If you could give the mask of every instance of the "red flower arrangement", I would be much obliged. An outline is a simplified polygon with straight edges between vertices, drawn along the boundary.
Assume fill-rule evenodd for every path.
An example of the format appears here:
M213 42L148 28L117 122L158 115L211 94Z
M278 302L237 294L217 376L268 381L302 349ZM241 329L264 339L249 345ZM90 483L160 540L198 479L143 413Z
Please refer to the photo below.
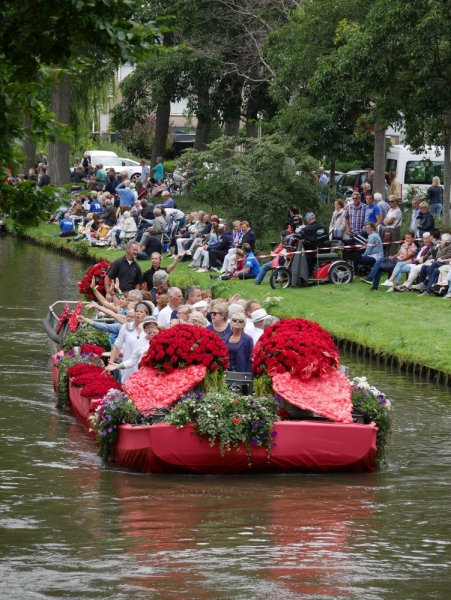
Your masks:
M157 334L153 339L148 351L143 357L141 362L142 366L151 367L166 373L171 373L176 369L182 369L190 365L203 365L210 371L216 371L219 367L226 371L229 360L229 353L226 345L215 333L198 326L179 324Z
M192 389L196 385L203 381L207 372L206 366L202 365L191 365L183 369L176 370L169 374L159 375L157 370L152 367L143 367L131 375L124 384L124 389L140 412L155 408L168 407L172 404L185 393Z
M80 363L70 367L67 371L67 377L76 377L90 373L92 378L102 373L103 369L102 367L96 365L84 363Z
M84 344L81 348L81 354L90 353L90 354L94 354L98 356L101 356L105 351L106 350L102 347L94 344Z
M108 374L102 375L102 373L95 373L89 372L84 374L76 376L72 380L72 384L78 387L82 387L90 383L90 382L98 380L101 377L103 382L105 376L110 382L114 383L116 380L112 375Z
M77 330L79 326L79 322L78 322L76 317L80 315L82 311L83 305L81 301L79 301L74 311L71 315L69 321L69 328L73 333Z
M83 387L81 391L81 395L87 398L92 399L102 398L110 389L122 390L122 386L118 384L108 376L102 375L92 380Z
M70 308L68 304L65 304L62 311L58 317L58 324L56 330L56 334L60 334L59 333L63 327L70 316Z
M278 322L266 329L253 350L253 372L255 376L266 374L270 376L287 372L303 379L308 379L313 376L328 373L331 367L339 366L339 357L338 350L330 334L316 323L303 319L286 319Z
M86 295L90 300L94 300L95 297L91 289L92 279L95 276L96 285L99 292L104 296L105 290L105 284L104 282L106 271L109 267L111 265L102 259L100 262L90 268L80 282L78 282L78 285L80 293Z

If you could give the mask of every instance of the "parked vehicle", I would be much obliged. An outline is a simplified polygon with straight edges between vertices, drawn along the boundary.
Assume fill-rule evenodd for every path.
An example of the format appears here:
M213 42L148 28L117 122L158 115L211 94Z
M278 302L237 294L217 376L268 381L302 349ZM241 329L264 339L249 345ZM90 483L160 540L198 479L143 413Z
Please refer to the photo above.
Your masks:
M127 171L129 175L129 180L134 181L140 179L141 175L141 170L142 170L141 166L138 162L131 159L119 158L122 163L123 168L122 171Z
M141 177L141 167L139 163L130 159L120 158L113 151L93 150L88 150L87 153L90 164L94 165L98 164L102 164L105 170L111 168L115 169L116 174L119 174L125 171L128 175L128 177L131 181L135 181Z
M443 148L433 146L423 153L419 154L413 153L408 146L400 145L393 145L387 153L386 168L387 172L394 171L402 186L402 194L404 198L407 194L409 185L420 188L424 193L431 186L433 177L438 176L443 186L444 172L444 159Z
M356 191L361 192L361 186L365 179L365 170L355 170L342 175L337 182L337 192L341 195L347 198L351 197L353 192Z

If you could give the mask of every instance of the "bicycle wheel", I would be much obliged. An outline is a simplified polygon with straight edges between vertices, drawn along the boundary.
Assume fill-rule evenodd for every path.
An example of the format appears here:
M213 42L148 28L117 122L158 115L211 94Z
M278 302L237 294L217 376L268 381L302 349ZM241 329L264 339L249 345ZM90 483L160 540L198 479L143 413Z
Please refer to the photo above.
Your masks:
M270 280L270 284L273 289L286 289L291 285L292 275L290 270L284 267L279 267L274 269L271 275Z

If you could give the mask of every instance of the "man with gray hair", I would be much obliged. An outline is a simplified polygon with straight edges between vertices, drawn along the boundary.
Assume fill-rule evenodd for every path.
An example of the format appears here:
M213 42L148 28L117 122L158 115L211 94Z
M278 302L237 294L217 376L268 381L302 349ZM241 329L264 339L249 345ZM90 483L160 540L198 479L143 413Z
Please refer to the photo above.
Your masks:
M379 208L381 212L382 216L382 220L385 218L390 208L389 204L383 199L382 194L376 192L373 196L375 202Z
M167 292L168 298L168 305L160 311L157 318L158 324L165 327L169 327L171 319L172 312L177 310L181 305L183 301L183 293L179 288L175 287L170 287ZM158 273L154 276L154 280L158 274Z
M120 206L127 206L131 208L134 206L135 196L133 192L130 188L130 181L127 179L121 183L117 186L115 191L119 195L120 199Z
M188 305L192 306L198 302L202 300L201 290L200 286L196 285L191 285L186 288L185 295L185 301L186 305Z
M106 199L105 202L105 208L101 216L103 219L105 224L110 226L114 226L116 222L116 210L113 205L112 201L110 199Z

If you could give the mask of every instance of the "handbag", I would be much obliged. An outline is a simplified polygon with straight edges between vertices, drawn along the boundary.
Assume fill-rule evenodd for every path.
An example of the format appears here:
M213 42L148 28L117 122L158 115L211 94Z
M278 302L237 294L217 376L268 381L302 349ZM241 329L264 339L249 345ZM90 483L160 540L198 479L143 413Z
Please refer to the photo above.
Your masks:
M387 244L392 242L393 233L393 229L389 229L387 227L384 234L383 243Z
M392 272L394 269L398 261L398 259L394 257L393 258L385 257L382 261L380 265L380 269L384 271Z

